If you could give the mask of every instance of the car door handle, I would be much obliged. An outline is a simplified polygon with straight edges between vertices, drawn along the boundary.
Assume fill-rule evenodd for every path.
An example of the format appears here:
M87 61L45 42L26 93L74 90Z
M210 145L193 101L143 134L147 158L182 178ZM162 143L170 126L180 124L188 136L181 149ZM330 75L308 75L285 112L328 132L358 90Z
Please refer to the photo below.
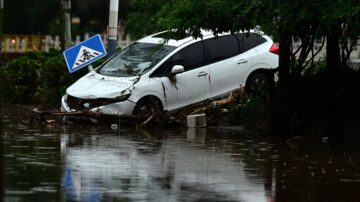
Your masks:
M206 76L208 73L204 72L199 72L197 76L198 77Z
M246 63L249 61L245 59L240 59L237 63L237 64L241 64Z

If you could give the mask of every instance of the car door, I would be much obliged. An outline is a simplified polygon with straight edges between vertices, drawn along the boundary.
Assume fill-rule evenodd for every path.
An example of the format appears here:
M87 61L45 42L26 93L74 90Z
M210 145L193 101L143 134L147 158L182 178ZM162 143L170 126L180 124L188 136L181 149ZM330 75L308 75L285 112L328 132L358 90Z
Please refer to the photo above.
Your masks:
M210 97L209 74L208 67L203 66L204 60L204 50L202 42L198 42L182 49L176 53L159 67L154 73L153 76L161 77L161 81L163 86L165 101L166 109L170 111L182 107L186 106L190 104L196 103L206 99ZM181 65L184 67L184 71L173 75L171 75L171 68L175 65Z
M211 97L216 97L228 94L240 86L244 86L245 82L243 76L244 72L248 71L249 67L251 63L251 59L249 55L245 53L240 55L240 49L239 45L238 40L234 35L228 35L226 36L221 36L218 38L209 39L204 42L206 46L206 61L207 61L210 74L210 89Z

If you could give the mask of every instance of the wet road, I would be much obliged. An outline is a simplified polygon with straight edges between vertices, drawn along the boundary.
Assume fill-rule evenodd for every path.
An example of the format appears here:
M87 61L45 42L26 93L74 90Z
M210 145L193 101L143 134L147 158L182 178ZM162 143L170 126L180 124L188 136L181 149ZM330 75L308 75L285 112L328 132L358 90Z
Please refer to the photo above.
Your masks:
M163 129L139 130L122 128L115 130L110 128L111 123L100 126L84 125L66 125L54 124L42 125L38 124L30 125L26 122L28 109L1 108L1 117L2 157L0 162L2 195L3 201L154 201L211 201L260 201L360 201L360 153L357 145L351 142L331 143L325 139L320 142L310 143L307 139L297 138L288 141L275 140L268 137L253 136L245 131L218 128L198 129Z

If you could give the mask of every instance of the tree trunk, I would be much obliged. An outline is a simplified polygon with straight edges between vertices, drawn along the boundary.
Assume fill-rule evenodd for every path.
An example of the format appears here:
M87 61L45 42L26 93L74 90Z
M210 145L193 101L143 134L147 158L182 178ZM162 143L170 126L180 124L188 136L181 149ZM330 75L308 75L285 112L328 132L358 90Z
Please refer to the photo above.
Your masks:
M279 36L279 46L280 50L279 55L279 79L278 86L277 90L278 94L277 98L271 102L270 108L271 114L269 122L270 124L269 128L271 133L286 134L287 131L289 131L289 99L290 71L290 59L291 53L290 55L291 48L290 50L291 40L291 34L285 31L280 31Z
M71 0L62 0L62 5L64 20L64 34L63 32L64 38L63 36L64 41L62 44L62 48L65 49L70 48L72 44L71 37L71 21L70 17L71 9Z
M1 47L2 49L2 42L3 26L3 16L4 4L4 0L0 0L0 53L2 52Z
M327 32L326 52L326 64L328 69L330 73L335 74L340 70L340 50L339 46L340 32L340 26L335 26L328 34Z
M279 81L280 99L284 99L288 93L288 89L290 80L290 60L291 52L290 54L291 48L290 50L291 40L291 36L288 32L283 31L279 33L279 46L280 50L279 55Z

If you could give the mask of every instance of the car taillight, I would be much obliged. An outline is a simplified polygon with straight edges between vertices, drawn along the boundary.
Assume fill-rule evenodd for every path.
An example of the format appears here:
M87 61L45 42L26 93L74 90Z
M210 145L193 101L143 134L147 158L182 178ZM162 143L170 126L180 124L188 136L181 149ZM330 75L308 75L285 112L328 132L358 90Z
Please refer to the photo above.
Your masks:
M272 44L272 45L269 51L270 52L278 55L279 53L279 48L276 44Z

